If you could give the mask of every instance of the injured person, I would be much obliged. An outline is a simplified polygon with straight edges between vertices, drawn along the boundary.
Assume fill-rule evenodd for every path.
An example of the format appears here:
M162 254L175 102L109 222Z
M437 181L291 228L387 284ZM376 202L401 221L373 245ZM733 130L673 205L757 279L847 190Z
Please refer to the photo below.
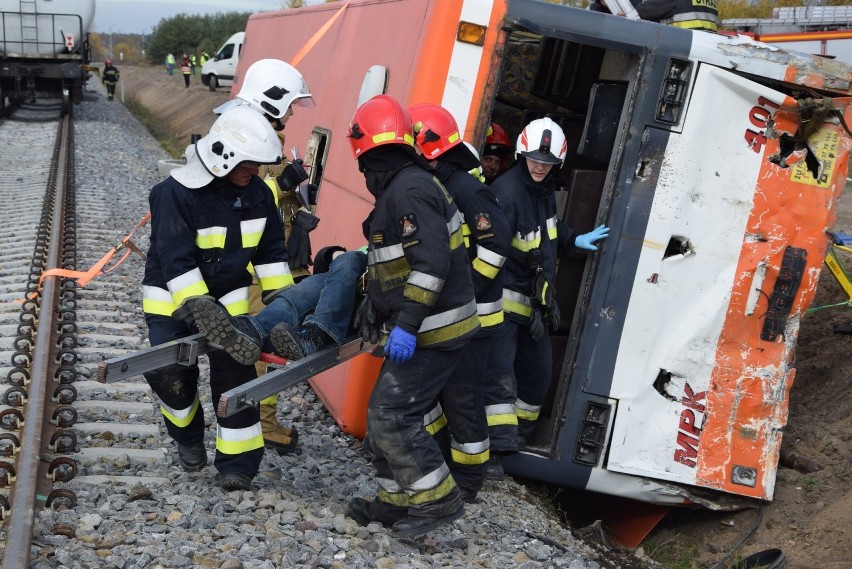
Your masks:
M307 356L332 343L340 347L347 335L352 320L359 283L366 269L367 255L361 250L347 251L341 247L328 247L318 252L313 274L282 290L278 291L270 298L264 298L265 308L254 316L231 316L225 307L211 299L201 299L192 306L195 324L211 344L222 349L238 362L247 365L259 360L261 352L273 352L290 360L296 360Z

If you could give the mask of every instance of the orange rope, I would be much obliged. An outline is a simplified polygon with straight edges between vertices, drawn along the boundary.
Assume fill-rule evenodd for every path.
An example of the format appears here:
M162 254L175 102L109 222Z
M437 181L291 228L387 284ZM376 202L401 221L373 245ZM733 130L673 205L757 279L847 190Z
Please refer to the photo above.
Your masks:
M57 268L47 270L42 273L39 280L39 289L45 278L55 276L74 278L79 286L83 287L99 274L106 274L114 269L125 260L130 253L134 251L142 253L130 240L133 235L150 220L151 215L149 211L127 236L122 239L118 245L114 247L108 252L88 270L84 272ZM103 270L116 253L128 247L128 249L120 260L112 267L108 270Z

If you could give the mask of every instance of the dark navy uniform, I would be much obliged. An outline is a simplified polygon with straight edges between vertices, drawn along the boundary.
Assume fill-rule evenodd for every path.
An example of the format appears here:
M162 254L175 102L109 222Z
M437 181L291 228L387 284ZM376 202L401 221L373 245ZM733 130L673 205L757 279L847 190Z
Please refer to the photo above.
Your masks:
M512 452L517 450L517 435L528 437L534 427L550 382L552 365L551 348L546 325L543 337L537 341L530 338L529 329L535 305L533 283L538 272L542 271L550 283L555 282L557 251L572 246L577 234L557 218L554 175L539 183L533 181L521 160L494 183L493 190L511 228L512 236L510 253L504 267L503 304L507 324L495 335L493 350L497 366L490 372L494 377L493 390L486 393L486 407L492 451Z
M369 189L377 199L367 234L369 242L367 292L377 311L385 317L387 330L399 326L416 336L416 351L410 360L400 364L386 358L370 400L368 410L368 429L379 486L378 499L386 504L407 508L410 515L438 518L459 511L462 503L459 492L437 444L424 427L424 415L436 400L462 354L462 349L480 328L467 254L463 245L462 218L445 188L430 173L408 160L392 171L366 172ZM370 151L364 159L376 153L381 156L383 148Z
M187 299L203 295L213 296L233 315L248 313L248 291L253 279L248 267L252 264L264 291L273 291L294 283L287 264L286 250L282 238L283 224L272 195L264 182L255 175L246 187L240 188L223 179L218 179L199 189L186 188L171 177L153 187L149 196L152 230L143 286L143 306L152 346L190 335L193 331L185 322L172 316ZM160 401L168 433L179 444L201 443L204 436L204 420L197 389L198 367L176 365L144 374ZM257 409L249 409L226 418L218 418L215 467L222 473L237 472L254 476L258 469L264 446ZM222 350L209 353L211 389L214 409L222 393L256 377L255 367L238 364Z
M439 437L448 459L451 471L459 486L473 493L479 491L485 476L485 465L489 458L489 440L485 412L483 389L488 382L487 371L494 331L502 325L504 318L502 306L503 285L502 268L509 252L511 236L509 225L491 189L455 163L438 159L434 172L450 193L463 216L463 235L471 266L471 272L481 329L467 346L460 361L442 393L441 404L426 417L427 428L438 436L446 431L441 428L449 421L449 440Z

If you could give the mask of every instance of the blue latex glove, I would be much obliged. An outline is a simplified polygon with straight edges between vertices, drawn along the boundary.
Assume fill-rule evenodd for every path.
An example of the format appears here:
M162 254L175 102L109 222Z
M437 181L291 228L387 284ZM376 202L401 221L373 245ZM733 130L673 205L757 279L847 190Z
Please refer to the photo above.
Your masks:
M593 245L593 243L608 236L609 228L604 225L600 225L600 226L588 233L583 234L576 237L574 244L578 248L590 250L597 250L597 246Z
M384 347L384 354L389 356L392 361L397 364L401 364L409 360L413 357L416 345L416 336L409 333L397 325L390 333L387 341Z

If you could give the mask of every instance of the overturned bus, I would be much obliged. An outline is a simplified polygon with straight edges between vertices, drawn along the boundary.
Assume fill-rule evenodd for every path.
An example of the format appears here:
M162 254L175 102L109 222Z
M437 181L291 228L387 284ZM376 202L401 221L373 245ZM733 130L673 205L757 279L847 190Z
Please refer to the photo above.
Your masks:
M564 325L553 337L554 378L533 442L503 463L509 474L663 505L698 504L713 508L742 499L771 500L795 368L794 355L800 319L814 297L852 147L852 68L842 62L764 45L745 37L691 31L533 0L354 0L258 14L250 17L233 93L239 91L241 74L257 59L276 58L296 64L310 85L317 107L298 110L287 125L287 144L301 148L317 193L313 207L321 222L311 234L313 249L334 244L362 246L361 223L373 205L345 136L357 103L384 91L408 105L435 101L453 112L465 139L481 149L491 120L515 135L531 120L548 115L563 127L570 147L560 175L560 217L581 232L605 223L612 231L595 255L560 260L556 289ZM378 369L377 360L365 354L309 380L344 431L363 437L366 403Z

